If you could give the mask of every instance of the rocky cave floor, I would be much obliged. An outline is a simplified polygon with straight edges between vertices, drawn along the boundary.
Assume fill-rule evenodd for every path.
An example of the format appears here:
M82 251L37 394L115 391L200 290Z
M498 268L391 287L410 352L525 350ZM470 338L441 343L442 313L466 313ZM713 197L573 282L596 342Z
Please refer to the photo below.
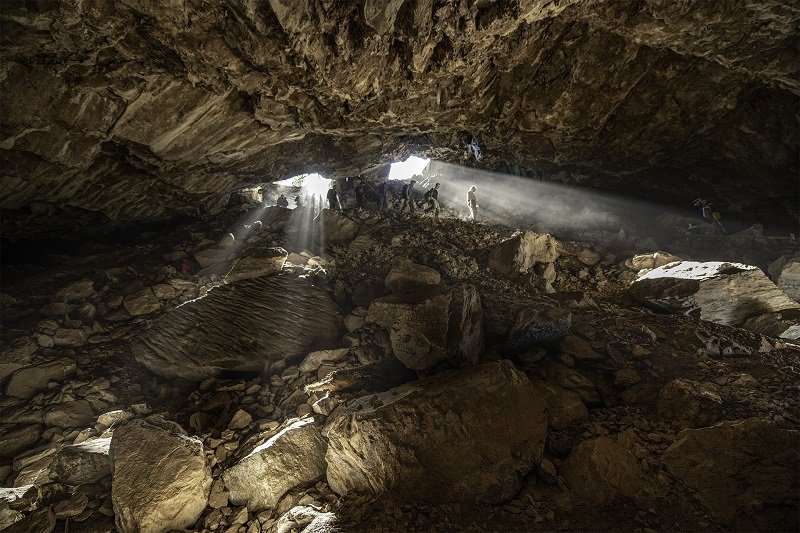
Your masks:
M145 529L142 515L164 516L162 506L189 506L176 495L166 504L153 499L137 512L135 500L148 492L142 460L125 479L125 438L111 444L112 454L67 447L106 439L133 420L159 414L202 442L204 465L176 464L180 458L158 460L159 467L208 491L190 530L236 532L340 531L741 530L797 530L797 447L800 424L800 347L784 340L687 316L655 313L633 301L627 290L647 256L632 264L634 249L563 240L554 242L558 253L541 258L526 274L501 275L490 267L492 250L515 231L500 225L360 210L325 214L327 246L295 223L301 212L251 206L249 211L233 208L216 218L138 235L131 243L85 242L67 254L38 250L35 257L4 263L2 298L3 350L0 373L5 393L0 402L0 484L10 489L0 489L0 526L12 531L103 531ZM290 470L307 475L272 496L274 504L244 505L222 474L297 418L312 418L321 431L342 406L418 378L389 355L395 342L387 331L370 323L371 304L389 293L387 275L406 258L402 281L418 291L416 264L439 272L438 286L470 285L479 293L485 339L478 363L510 360L548 405L541 453L511 486L511 497L462 502L457 491L408 499L400 490L375 497L352 490L346 497L335 493L325 476L298 458ZM269 275L232 282L228 289L253 295L266 279L321 288L336 305L336 337L311 338L288 358L273 355L239 367L227 360L247 359L248 340L227 336L226 318L247 313L248 301L231 302L203 327L215 331L219 359L210 366L234 368L220 377L176 378L166 369L169 359L135 357L132 345L151 334L167 316L188 310L219 290L235 256L280 246L288 252ZM520 309L547 309L568 317L568 331L519 350L511 348ZM283 304L258 310L264 323L298 305L293 292ZM504 414L511 425L542 424L523 410ZM418 373L425 380L467 364L447 362ZM174 339L167 337L144 345L163 352ZM436 431L424 423L432 413L422 412L415 432ZM493 416L491 400L473 416ZM453 433L452 448L461 448L463 435ZM458 479L458 466L448 465L447 475ZM430 452L446 458L450 447ZM209 483L202 481L204 468L210 468ZM193 270L180 271L185 257ZM467 465L462 476L476 475ZM191 360L192 373L202 365Z

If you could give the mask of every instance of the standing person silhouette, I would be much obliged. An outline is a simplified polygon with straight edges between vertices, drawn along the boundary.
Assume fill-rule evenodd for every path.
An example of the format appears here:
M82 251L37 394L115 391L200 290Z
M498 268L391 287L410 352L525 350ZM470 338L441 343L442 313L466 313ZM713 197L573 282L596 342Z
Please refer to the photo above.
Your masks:
M470 215L469 220L475 222L478 216L478 206L476 197L475 193L476 189L476 186L472 185L468 191L468 199L467 204L470 211Z

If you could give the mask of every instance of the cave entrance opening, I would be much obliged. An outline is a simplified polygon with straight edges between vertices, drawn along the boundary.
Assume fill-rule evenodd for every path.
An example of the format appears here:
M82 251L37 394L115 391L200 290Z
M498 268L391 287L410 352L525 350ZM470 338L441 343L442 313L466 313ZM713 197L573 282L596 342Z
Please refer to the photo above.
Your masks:
M331 185L332 180L324 177L317 173L306 173L276 182L276 196L282 194L289 200L289 207L292 208L300 206L311 206L316 211L323 208L327 193Z
M430 164L431 160L411 155L404 161L395 162L391 164L388 179L391 180L404 180L413 178L416 176L422 176L425 170Z

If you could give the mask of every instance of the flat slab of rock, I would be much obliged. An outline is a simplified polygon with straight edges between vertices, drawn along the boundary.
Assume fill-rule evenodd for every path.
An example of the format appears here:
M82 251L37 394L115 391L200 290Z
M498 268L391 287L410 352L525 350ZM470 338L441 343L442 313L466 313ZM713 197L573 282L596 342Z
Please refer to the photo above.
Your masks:
M264 443L254 449L224 473L225 484L229 491L229 500L236 505L246 505L250 512L274 508L286 492L293 488L310 484L324 476L326 468L325 457L327 446L312 418L298 420L284 428Z
M74 359L67 358L63 358L54 361L40 364L19 369L12 374L6 387L6 395L24 399L30 399L39 392L47 389L48 383L52 381L58 382L62 381L76 372L76 363Z
M337 306L325 292L300 279L286 275L245 280L213 289L203 298L186 304L169 312L154 322L153 327L134 339L132 345L135 358L153 372L166 377L181 377L189 379L201 379L213 376L223 371L261 371L266 360L301 355L316 343L331 344L338 340L340 319Z
M238 259L232 269L225 278L228 283L232 282L275 274L281 271L289 253L284 248L252 248L246 252L243 256Z
M337 494L379 494L390 491L396 496L413 501L433 501L501 502L509 499L519 490L524 475L540 462L547 429L546 409L542 396L536 393L527 377L506 360L448 372L356 400L332 414L326 427L329 444L326 459L328 464L327 481ZM520 420L520 413L524 413L524 422Z
M704 505L715 519L738 530L783 531L798 524L800 496L798 477L800 470L800 432L781 429L769 421L752 418L739 422L725 422L711 427L681 431L676 441L663 453L663 461L668 471L689 489L694 497Z
M462 364L475 364L484 347L483 326L483 314L478 292L473 285L460 284L453 287L437 287L408 294L393 294L373 301L368 310L366 321L375 323L389 330L391 346L395 356L409 368L416 370L428 369L448 360Z
M121 532L159 533L193 526L207 505L212 480L210 467L206 464L202 441L189 437L178 425L158 417L151 417L145 420L137 420L126 422L115 430L111 441L110 454L112 465L112 500L116 525Z
M123 304L126 311L132 316L137 316L151 313L161 309L161 303L158 297L153 292L149 287L137 293L126 297Z
M31 448L37 443L42 433L42 426L38 424L18 426L10 429L6 426L0 427L0 458L11 458L19 453Z
M489 254L489 267L499 273L506 275L520 274L529 272L537 263L552 263L560 256L557 247L557 241L550 234L538 234L531 231L527 231L517 234L495 246Z
M389 272L385 279L385 286L391 292L399 293L406 292L413 292L425 288L426 286L439 284L441 280L441 275L437 270L423 265L419 265L410 261L402 261Z
M50 467L50 478L65 484L74 486L96 482L106 476L111 474L111 463L109 459L109 452L111 437L96 437L77 444L69 445L56 452Z
M633 283L630 289L632 295L659 309L692 315L708 321L726 325L739 326L759 315L779 313L794 315L800 314L800 304L790 298L779 288L757 267L737 263L681 261L651 270Z

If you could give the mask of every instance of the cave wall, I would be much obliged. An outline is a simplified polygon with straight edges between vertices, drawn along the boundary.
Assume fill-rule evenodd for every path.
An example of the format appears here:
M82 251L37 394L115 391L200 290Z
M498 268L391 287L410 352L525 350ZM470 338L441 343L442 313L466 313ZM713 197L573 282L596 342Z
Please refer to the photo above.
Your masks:
M30 210L31 202L64 205L102 214L113 221L149 221L194 211L198 203L246 184L278 179L311 170L334 176L351 176L411 153L492 169L510 163L539 172L546 179L550 169L591 177L592 188L681 202L704 194L732 211L746 212L752 202L798 196L799 31L800 5L792 0L623 0L612 2L597 0L408 0L345 2L326 0L175 0L159 2L144 0L5 1L0 8L0 164L2 168L0 203L6 214ZM486 153L479 163L470 158L463 142L475 135Z

